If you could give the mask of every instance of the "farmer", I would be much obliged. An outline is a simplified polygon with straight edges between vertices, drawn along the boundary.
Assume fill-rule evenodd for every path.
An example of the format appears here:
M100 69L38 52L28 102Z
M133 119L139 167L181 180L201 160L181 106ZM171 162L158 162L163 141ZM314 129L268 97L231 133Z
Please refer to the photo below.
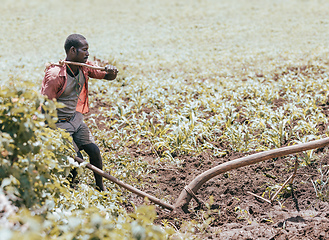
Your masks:
M70 64L67 65L63 64L63 66L51 66L47 69L42 83L41 94L45 95L50 99L55 99L59 102L64 104L66 107L57 109L58 120L56 126L65 130L73 137L73 145L77 153L78 157L83 158L80 150L84 150L88 154L91 164L101 169L103 164L99 149L94 140L88 127L83 120L83 115L89 111L88 102L88 81L89 77L108 80L113 80L116 78L118 71L116 67L109 65L105 66L105 71L97 70ZM89 45L85 37L79 34L72 34L67 37L64 46L66 53L66 61L84 63L91 65L95 65L91 62L87 60L89 55L88 49ZM98 191L102 191L106 190L103 184L102 175L94 174ZM71 184L78 173L75 169L71 171Z

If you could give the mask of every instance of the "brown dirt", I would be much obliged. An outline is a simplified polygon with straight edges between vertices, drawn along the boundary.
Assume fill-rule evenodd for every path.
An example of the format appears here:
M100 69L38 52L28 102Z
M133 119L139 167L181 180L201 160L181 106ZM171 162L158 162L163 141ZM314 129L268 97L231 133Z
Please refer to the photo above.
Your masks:
M329 203L318 201L310 179L316 180L318 176L315 164L299 170L294 182L294 191L284 191L280 200L270 204L250 195L248 191L261 195L268 187L283 183L291 174L292 170L287 173L287 169L293 167L288 165L286 159L266 160L265 162L234 170L209 180L197 193L197 197L205 202L209 202L209 196L213 196L214 202L208 211L213 220L207 231L207 238L212 239L290 239L325 239L329 237ZM219 164L242 156L242 153L215 159L210 154L204 153L198 156L185 156L185 162L182 169L159 169L154 180L149 180L154 184L148 184L149 193L154 192L159 188L174 198L172 204L185 186L199 174ZM190 205L196 206L193 210L190 206L190 214L179 213L168 217L179 228L181 221L174 218L188 220L197 219L198 208L193 199ZM168 216L159 210L159 222ZM329 164L329 156L321 160L322 164ZM221 232L213 234L216 230ZM276 180L269 176L276 177ZM207 211L207 207L202 209Z
M321 176L317 170L320 165L329 165L329 156L325 156L314 163L299 168L293 186L293 191L283 190L272 205L250 195L249 191L261 196L269 188L284 182L293 173L294 160L287 158L272 159L264 162L234 170L218 176L206 182L196 194L198 198L208 204L208 208L204 206L199 207L195 201L191 200L189 207L190 212L186 214L179 209L174 214L157 207L158 218L155 222L160 224L165 219L183 232L185 223L194 220L198 223L203 223L202 219L213 218L212 222L206 228L203 232L198 233L201 239L329 239L329 203L318 199L311 180L315 181ZM184 161L181 167L153 166L155 172L144 178L145 185L142 190L159 198L165 198L173 205L186 184L187 185L199 174L222 163L251 154L239 153L230 153L223 157L214 157L210 152L206 151L197 155L177 156ZM130 147L129 152L133 158L142 157L149 162L157 157L151 150L145 151L135 147ZM142 204L143 200L131 193L130 200L137 205ZM99 114L98 107L94 107L91 113ZM131 206L128 202L124 207L131 211ZM210 205L209 196L213 196L213 201ZM270 198L267 191L264 198ZM319 148L318 152L323 151ZM98 126L102 128L103 124Z

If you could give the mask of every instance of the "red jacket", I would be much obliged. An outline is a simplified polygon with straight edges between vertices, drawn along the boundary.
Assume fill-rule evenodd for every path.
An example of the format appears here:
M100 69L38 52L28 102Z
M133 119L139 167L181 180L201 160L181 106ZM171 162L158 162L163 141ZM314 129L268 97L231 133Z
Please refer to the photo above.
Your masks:
M41 94L46 96L50 99L58 99L63 92L67 83L67 79L66 66L65 64L62 66L52 66L47 69L42 83ZM79 96L79 99L77 104L76 111L83 113L83 114L89 112L88 95L88 81L89 77L93 78L102 79L105 77L106 72L85 67L81 67L83 73L85 78L85 83ZM92 62L88 61L87 60L86 64L96 66Z

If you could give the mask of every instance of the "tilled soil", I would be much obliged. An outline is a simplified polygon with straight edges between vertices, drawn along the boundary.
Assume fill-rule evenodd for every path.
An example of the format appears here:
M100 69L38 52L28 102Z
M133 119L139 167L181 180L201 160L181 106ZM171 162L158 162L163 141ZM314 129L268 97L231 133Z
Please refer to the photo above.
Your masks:
M271 204L250 194L249 191L268 200L282 184L292 175L295 161L293 156L269 160L230 171L212 178L202 186L196 194L197 198L204 203L200 205L193 199L189 202L189 213L184 213L181 209L171 212L157 207L158 217L156 223L161 224L165 220L183 232L185 231L186 223L190 223L190 228L194 224L199 224L212 217L212 219L205 229L195 228L200 239L329 239L329 202L320 200L311 181L315 182L327 173L321 174L318 170L320 166L329 165L329 154L306 166L300 165L293 183L282 190ZM252 154L253 153L229 153L222 157L214 157L210 151L206 151L200 154L176 156L183 161L181 167L176 167L165 165L150 164L154 171L143 179L144 183L142 190L159 198L166 198L167 202L174 205L180 193L195 177L211 168L228 161ZM142 157L149 163L157 157L151 150L146 151L132 147L127 150L133 158ZM141 205L144 200L131 193L130 200L136 205ZM131 211L132 207L129 203L123 206ZM97 107L91 113L98 113ZM318 149L319 154L323 149ZM103 128L100 123L99 127ZM324 192L328 187L323 189Z
M198 192L197 197L201 200L209 203L209 197L213 196L213 202L208 208L204 206L200 208L214 218L203 236L208 239L329 239L329 203L318 200L311 179L314 181L320 177L316 169L318 164L328 165L329 161L329 156L322 159L316 164L300 168L294 180L293 191L285 190L281 192L278 198L271 204L251 195L248 191L260 195L269 187L284 183L293 172L292 164L287 164L287 159L270 160L257 164L230 171L206 182ZM159 169L151 181L154 184L147 184L148 194L161 189L173 197L172 205L184 187L198 175L209 169L222 163L242 156L242 153L217 159L205 153L198 156L185 157L185 161L182 168L176 169ZM164 219L168 219L179 228L182 219L189 221L194 220L199 221L200 209L193 199L190 203L194 208L190 207L190 213L185 214L181 211L168 215L159 209L159 222ZM263 197L269 199L268 193Z

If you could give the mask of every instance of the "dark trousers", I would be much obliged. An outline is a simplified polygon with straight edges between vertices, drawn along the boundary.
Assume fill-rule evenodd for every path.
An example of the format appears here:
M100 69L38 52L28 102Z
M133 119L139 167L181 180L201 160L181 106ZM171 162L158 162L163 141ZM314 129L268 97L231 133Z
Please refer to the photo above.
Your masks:
M88 143L90 144L82 145L79 150L83 150L88 154L89 158L91 164L98 168L102 170L102 165L103 167L100 151L97 145L93 143ZM96 179L96 184L100 191L104 191L105 189L103 182L102 176L98 175L99 174L94 173L95 181ZM71 182L73 183L77 175L77 171L75 168L71 170L70 179L71 177ZM80 151L77 154L78 157L82 159L83 159L83 157Z

